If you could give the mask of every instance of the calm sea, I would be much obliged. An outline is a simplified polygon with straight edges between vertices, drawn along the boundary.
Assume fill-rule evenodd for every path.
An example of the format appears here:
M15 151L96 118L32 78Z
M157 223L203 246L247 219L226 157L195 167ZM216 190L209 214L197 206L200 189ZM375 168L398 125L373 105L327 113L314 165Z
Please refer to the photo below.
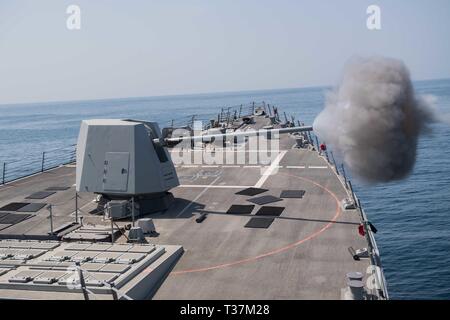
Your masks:
M406 180L374 187L368 187L356 183L356 190L369 217L378 230L376 237L380 249L391 298L398 299L416 298L431 299L450 299L450 126L438 123L432 126L433 132L420 140L417 163L413 174ZM171 120L187 119L194 113L201 119L208 119L223 107L234 106L262 101L279 106L281 110L310 125L322 108L327 88L304 88L296 89L159 97L17 105L0 105L0 161L27 170L27 166L39 166L42 152L75 144L81 119L98 118L131 118L156 121L164 126ZM418 93L434 95L437 99L437 107L444 113L450 113L450 80L433 80L414 83Z

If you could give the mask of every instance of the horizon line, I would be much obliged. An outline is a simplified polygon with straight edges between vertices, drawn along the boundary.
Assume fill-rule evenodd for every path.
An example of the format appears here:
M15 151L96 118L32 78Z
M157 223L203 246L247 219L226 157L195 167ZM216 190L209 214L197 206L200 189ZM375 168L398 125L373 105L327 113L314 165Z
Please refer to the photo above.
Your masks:
M193 96L201 96L221 94L245 93L254 92L272 91L293 90L305 89L326 88L331 88L335 86L328 84L322 84L320 85L310 85L299 87L280 88L262 89L249 89L239 90L219 91L188 93L164 94L159 94L147 96L118 97L100 98L92 98L69 100L52 100L29 102L0 103L0 107L11 106L22 106L36 104L48 104L65 103L88 102L100 101L133 99L134 100L154 98L188 97ZM449 78L432 78L428 79L412 80L412 82L441 81L444 80L450 80L450 76Z

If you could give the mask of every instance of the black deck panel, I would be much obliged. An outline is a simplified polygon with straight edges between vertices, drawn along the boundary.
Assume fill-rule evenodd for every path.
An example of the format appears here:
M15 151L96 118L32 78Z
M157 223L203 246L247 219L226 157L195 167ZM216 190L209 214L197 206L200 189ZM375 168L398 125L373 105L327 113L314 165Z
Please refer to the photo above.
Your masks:
M251 218L247 223L245 226L245 228L259 228L266 229L273 223L274 219L275 218Z
M0 224L16 224L32 216L31 214L22 214L10 213L0 219Z
M228 214L251 214L255 206L256 205L232 205L227 211Z
M305 192L304 190L282 190L281 195L280 193L280 198L301 198L304 196Z
M12 202L0 208L0 211L16 211L21 208L29 204L29 202Z
M283 211L284 211L285 207L279 207L267 206L263 206L257 211L255 215L260 216L280 216Z
M268 191L267 189L257 188L251 187L240 191L234 194L241 195L250 196L254 196Z
M248 199L247 201L254 203L258 205L262 205L275 202L282 201L280 198L269 195L265 196L262 196L254 198Z
M54 186L47 188L46 191L64 191L70 189L70 186Z
M28 199L43 199L47 197L56 193L57 192L51 191L39 191L41 192L36 192L32 194L25 198Z
M46 203L29 203L29 204L25 206L18 210L16 211L19 212L36 212L43 208L43 207L47 205Z

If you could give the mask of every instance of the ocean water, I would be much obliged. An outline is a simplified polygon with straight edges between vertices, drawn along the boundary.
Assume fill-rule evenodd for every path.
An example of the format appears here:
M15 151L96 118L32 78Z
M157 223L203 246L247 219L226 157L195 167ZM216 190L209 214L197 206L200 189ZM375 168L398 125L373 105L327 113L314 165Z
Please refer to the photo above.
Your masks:
M432 133L422 137L419 144L417 162L413 174L403 181L376 186L365 186L353 180L356 191L369 218L379 231L376 235L391 299L450 299L450 125L442 123L432 124ZM75 144L81 119L95 118L132 118L159 122L162 127L168 124L172 119L186 121L195 113L198 119L206 120L216 116L221 107L236 106L262 101L279 106L281 110L310 125L323 107L328 88L303 88L297 89L159 97L29 104L0 106L0 165L3 161L16 172L33 170L40 165L42 152ZM450 80L419 81L414 84L418 93L434 95L437 107L443 114L450 114Z

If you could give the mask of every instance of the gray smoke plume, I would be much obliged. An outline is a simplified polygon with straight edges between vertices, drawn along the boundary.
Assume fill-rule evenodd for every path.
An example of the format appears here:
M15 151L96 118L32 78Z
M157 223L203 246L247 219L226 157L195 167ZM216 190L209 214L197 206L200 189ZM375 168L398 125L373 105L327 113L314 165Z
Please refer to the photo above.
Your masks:
M412 171L415 161L419 134L429 131L427 125L436 119L427 98L415 95L408 69L401 61L394 59L379 57L353 59L346 67L341 84L332 92L328 94L326 106L314 121L313 127L318 136L335 150L352 173L363 181L369 183L387 182L404 178Z

